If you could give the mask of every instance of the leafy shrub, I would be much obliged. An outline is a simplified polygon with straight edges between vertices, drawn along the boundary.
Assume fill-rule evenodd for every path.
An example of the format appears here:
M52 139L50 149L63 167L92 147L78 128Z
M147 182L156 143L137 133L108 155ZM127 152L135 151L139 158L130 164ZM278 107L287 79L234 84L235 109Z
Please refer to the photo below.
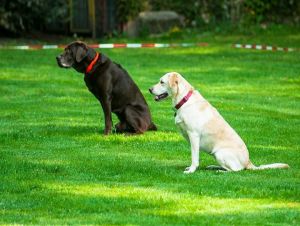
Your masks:
M300 0L248 0L200 0L114 0L114 14L120 30L121 30L128 21L135 18L140 12L146 9L157 10L173 10L185 17L186 24L191 27L212 26L216 27L220 24L231 24L235 26L243 25L245 27L252 24L273 23L280 23L299 24L300 20ZM69 0L57 0L53 1L47 0L0 0L0 31L8 31L16 34L20 34L34 30L45 31L53 30L57 29L62 30L67 27L69 20L68 12L69 10Z
M298 0L271 0L267 1L259 0L246 0L244 4L244 22L251 24L254 23L265 23L269 22L278 23L300 23L300 4Z
M46 1L40 0L2 0L0 7L0 28L15 34L21 33L25 31L38 30L42 31L53 23L58 24L62 23L66 23L65 19L68 11L67 4L68 4L67 0Z
M146 0L116 0L116 8L117 14L116 12L118 23L119 23L121 27L130 20L135 18L139 13L145 9L148 1Z
M184 16L187 24L191 26L200 26L204 24L215 24L227 22L238 25L241 24L247 25L263 23L286 23L297 24L300 20L300 0L267 0L269 1L261 0L221 0L217 1L213 0L163 0L165 1L157 0L149 0L150 4L154 10L163 10L170 9L175 11Z

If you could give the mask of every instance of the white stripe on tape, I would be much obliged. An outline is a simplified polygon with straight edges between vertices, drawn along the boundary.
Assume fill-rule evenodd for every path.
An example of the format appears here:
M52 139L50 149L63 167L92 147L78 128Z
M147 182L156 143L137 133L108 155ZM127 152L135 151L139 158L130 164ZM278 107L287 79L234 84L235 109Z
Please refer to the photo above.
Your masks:
M156 48L161 48L168 47L171 45L169 44L155 43L154 46Z
M127 48L141 48L142 46L142 44L138 43L128 43L127 46Z
M112 44L99 44L99 48L114 48L114 45Z
M14 46L11 48L16 49L23 49L21 50L29 49L29 46L23 45L25 46Z
M196 45L193 43L182 43L181 46L184 47L191 47Z
M266 46L266 50L270 50L269 51L273 49L272 46Z
M45 49L57 49L58 47L58 45L43 45L42 48Z

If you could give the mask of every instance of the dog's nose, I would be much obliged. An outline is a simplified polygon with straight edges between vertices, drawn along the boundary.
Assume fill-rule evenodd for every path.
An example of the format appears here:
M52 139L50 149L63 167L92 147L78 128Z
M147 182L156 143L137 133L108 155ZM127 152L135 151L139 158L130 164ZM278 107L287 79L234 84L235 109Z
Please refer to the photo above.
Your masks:
M153 93L153 88L149 88L149 91L152 95Z

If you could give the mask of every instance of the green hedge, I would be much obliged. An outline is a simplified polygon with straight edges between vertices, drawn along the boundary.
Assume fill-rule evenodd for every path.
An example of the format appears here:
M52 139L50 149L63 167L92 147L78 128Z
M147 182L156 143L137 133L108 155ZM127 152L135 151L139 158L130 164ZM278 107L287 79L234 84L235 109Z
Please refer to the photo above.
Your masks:
M300 24L300 0L205 0L114 0L116 18L121 28L128 21L136 17L140 11L147 9L154 10L173 10L184 16L187 26L200 27L204 25L210 25L214 26L221 23L228 23L239 26L242 25L251 25L267 23L288 24ZM57 28L63 28L68 22L68 0L57 0L53 1L37 0L1 0L0 9L0 31L5 30L14 33L20 33L34 30L45 31L49 31L53 25Z
M146 7L148 1L146 0L116 0L117 19L120 24L122 25L129 21L130 20L134 19L138 14L139 12L143 11Z
M236 25L243 24L249 25L265 23L283 23L296 24L300 22L300 0L217 0L163 0L149 0L151 5L154 10L166 10L170 9L175 11L184 16L188 25L196 26L200 26L204 24L214 24L228 22Z
M43 31L52 29L54 24L57 29L63 27L66 23L66 18L68 18L68 0L57 0L53 1L37 0L1 0L0 9L0 29L8 31L12 33L18 34L22 34L24 32L29 32L33 30Z

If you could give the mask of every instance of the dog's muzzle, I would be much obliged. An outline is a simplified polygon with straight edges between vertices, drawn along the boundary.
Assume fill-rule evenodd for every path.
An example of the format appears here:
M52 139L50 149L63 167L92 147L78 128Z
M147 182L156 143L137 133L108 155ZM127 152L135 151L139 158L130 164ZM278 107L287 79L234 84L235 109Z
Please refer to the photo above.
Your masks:
M63 66L61 62L61 56L60 55L56 57L57 63L60 67L64 67Z
M63 58L62 55L59 55L56 57L57 63L59 66L59 67L64 68L69 68L73 66L71 65L69 65L65 63Z
M155 101L159 101L166 98L167 96L168 98L168 93L164 93L159 95L156 95L153 93L153 88L149 88L149 91L150 93L155 95L155 100Z
M155 101L159 101L164 99L168 97L168 93L162 93L164 94L156 95L155 97Z

